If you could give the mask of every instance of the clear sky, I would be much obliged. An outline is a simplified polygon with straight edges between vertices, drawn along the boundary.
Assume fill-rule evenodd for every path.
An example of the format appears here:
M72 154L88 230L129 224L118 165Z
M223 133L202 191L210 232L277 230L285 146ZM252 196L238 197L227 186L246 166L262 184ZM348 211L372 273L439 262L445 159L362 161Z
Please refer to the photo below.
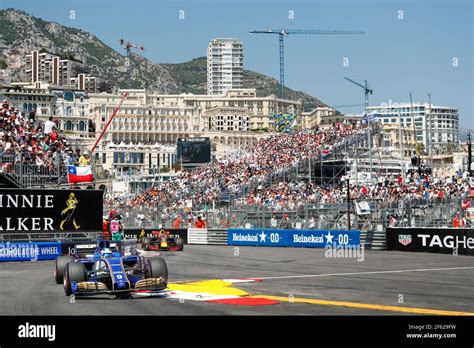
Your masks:
M460 108L461 126L474 129L473 69L474 9L473 0L180 0L101 0L1 0L0 7L22 9L32 15L91 32L115 49L121 51L118 41L121 37L146 47L145 56L155 62L166 63L182 62L206 54L208 41L217 37L236 37L244 42L244 68L279 78L278 36L248 34L249 30L274 28L364 30L365 35L295 35L285 38L286 86L305 91L334 106L363 103L363 90L344 80L344 75L360 82L367 79L374 92L370 100L371 105L391 102L407 102L412 91L414 103L427 101L427 94L431 91L433 104ZM340 109L349 113L362 112L362 106ZM75 19L70 18L71 11L75 11Z

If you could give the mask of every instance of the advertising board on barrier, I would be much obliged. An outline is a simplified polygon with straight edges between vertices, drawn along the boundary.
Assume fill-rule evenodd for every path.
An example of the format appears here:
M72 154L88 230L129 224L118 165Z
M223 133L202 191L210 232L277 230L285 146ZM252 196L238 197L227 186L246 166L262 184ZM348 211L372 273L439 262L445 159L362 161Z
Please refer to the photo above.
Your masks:
M23 243L12 243L8 242L6 243L0 243L0 262L17 261L25 261L48 260L53 260L62 254L61 243L59 242L45 242Z
M188 234L187 229L179 229L158 228L154 229L125 229L124 231L124 235L126 239L139 239L139 238L144 236L151 237L153 231L159 231L164 230L162 231L168 232L173 236L177 236L181 238L183 238L185 244L189 243L188 242Z
M45 190L23 189L0 189L0 233L13 233L49 231L98 231L102 230L103 205L103 192L99 190Z
M337 246L360 246L360 231L356 230L343 231L341 230L294 230L272 229L229 229L228 234L228 245L270 246L283 247L303 247L324 248L328 245Z
M451 229L443 228L387 228L387 250L440 253L448 254L469 255L474 255L474 229L450 228Z

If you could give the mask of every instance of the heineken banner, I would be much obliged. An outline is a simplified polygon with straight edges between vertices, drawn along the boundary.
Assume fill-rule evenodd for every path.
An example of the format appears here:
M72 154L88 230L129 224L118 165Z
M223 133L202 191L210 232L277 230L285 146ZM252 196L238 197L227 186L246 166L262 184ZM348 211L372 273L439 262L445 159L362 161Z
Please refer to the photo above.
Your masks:
M387 250L407 251L418 252L426 252L450 254L465 255L474 255L474 229L452 228L387 228Z
M324 248L328 246L343 247L347 246L360 247L360 230L297 230L275 229L228 229L228 245L268 246L279 247L301 247Z
M13 233L55 231L102 231L102 225L103 203L102 199L103 191L99 190L45 190L23 189L0 189L0 233Z

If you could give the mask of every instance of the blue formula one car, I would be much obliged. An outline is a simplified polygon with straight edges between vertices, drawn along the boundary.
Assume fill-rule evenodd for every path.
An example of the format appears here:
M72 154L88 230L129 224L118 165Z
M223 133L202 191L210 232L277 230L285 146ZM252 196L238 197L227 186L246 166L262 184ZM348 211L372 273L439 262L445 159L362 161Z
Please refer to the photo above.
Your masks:
M77 252L79 245L74 250L74 254L60 256L55 260L54 271L54 276L56 283L63 284L66 296L75 295L75 296L104 294L115 295L119 298L130 298L133 292L143 290L159 291L167 288L168 274L167 266L164 259L156 257L146 259L136 253L124 253L116 246L119 244L108 241L99 241L93 253L86 255Z

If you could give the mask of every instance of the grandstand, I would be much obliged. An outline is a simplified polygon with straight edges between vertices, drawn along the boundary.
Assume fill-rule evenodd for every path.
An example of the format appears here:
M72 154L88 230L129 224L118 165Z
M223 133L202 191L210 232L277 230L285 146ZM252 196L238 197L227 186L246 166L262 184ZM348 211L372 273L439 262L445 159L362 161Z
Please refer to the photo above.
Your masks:
M0 147L0 186L16 188L52 188L67 184L66 166L77 162L83 150L79 143L74 139L66 135L55 127L49 133L45 132L45 122L39 120L35 112L24 109L22 105L0 93L2 104L0 111L1 140Z
M341 229L352 228L361 230L361 240L370 247L385 248L385 230L388 226L411 227L445 227L451 225L451 221L456 212L462 213L462 201L471 197L470 186L465 173L459 173L454 177L426 177L414 172L404 175L380 172L368 181L357 182L348 178L345 164L328 177L315 177L318 168L330 163L348 163L349 159L365 159L368 149L365 125L352 123L334 125L328 128L277 135L260 141L257 145L239 154L233 154L166 182L160 183L130 200L112 197L106 200L106 208L124 210L124 224L136 227L171 226L177 216L191 222L198 215L205 215L209 227L220 228L228 227ZM373 123L373 135L381 131L380 125ZM361 203L366 205L366 212L361 212Z

